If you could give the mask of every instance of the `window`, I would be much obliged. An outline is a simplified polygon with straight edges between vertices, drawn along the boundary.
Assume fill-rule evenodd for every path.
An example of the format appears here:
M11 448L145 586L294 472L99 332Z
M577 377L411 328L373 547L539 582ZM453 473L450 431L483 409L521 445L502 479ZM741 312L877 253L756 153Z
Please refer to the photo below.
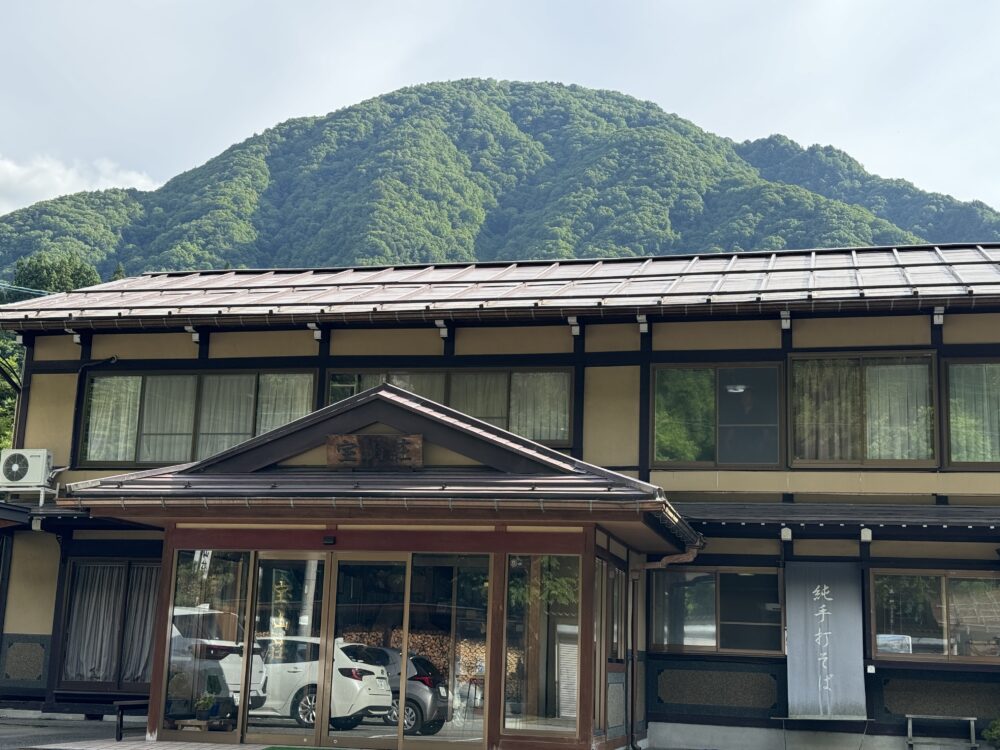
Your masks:
M950 457L951 463L1000 463L1000 363L984 363L953 363L948 366L948 413Z
M773 366L660 368L656 371L654 440L655 462L670 462L739 465L776 465L779 460L779 427L778 366Z
M568 443L570 436L570 405L571 379L568 371L512 371L500 370L478 371L457 370L453 371L404 371L349 373L334 373L330 381L330 401L336 402L384 382L392 384L533 440L556 443Z
M929 657L960 661L1000 661L1000 577L991 574L922 572L915 573L875 572L873 589L876 654L881 657L898 658Z
M140 463L161 464L182 462L209 456L309 413L313 405L313 375L309 373L242 373L157 375L95 376L90 380L82 460L87 463Z
M932 389L932 365L930 356L876 357L861 356L806 359L793 359L791 367L791 399L794 460L806 461L856 463L894 461L915 461L932 462L934 458L934 405Z
M154 612L159 585L160 565L155 563L119 561L74 561L71 568L66 606L65 640L62 655L61 684L89 690L117 690L149 685L152 667Z
M770 570L700 570L684 569L655 571L651 577L652 641L654 648L667 651L704 651L781 653L783 649L783 620L779 572Z

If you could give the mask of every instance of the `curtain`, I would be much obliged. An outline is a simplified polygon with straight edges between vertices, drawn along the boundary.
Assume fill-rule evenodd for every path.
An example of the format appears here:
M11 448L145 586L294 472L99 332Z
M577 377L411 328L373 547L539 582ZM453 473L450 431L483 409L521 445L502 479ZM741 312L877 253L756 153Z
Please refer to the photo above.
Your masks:
M223 375L205 375L202 379L202 387L197 458L203 458L214 454L253 437L254 397L256 378L255 374L227 374Z
M949 369L949 419L951 460L955 462L1000 462L1000 364L977 363L973 364L952 364Z
M793 437L794 457L800 459L842 461L859 461L863 458L862 433L861 371L859 359L831 359L797 360L792 362L792 406L794 433Z
M508 429L508 374L504 372L453 372L451 377L450 406L459 411L502 428Z
M86 460L116 462L135 461L135 446L142 378L138 376L117 377L96 377L91 381L87 437Z
M146 376L143 397L142 420L139 442L139 461L167 463L190 460L195 404L197 377L193 375L175 376Z
M308 373L263 373L259 377L257 404L257 424L256 433L259 435L286 424L311 412L313 404L313 376Z
M569 406L570 378L568 372L512 372L511 376L510 415L510 431L534 440L560 441L569 439Z
M117 681L119 643L122 614L121 607L126 579L126 566L122 564L78 563L74 567L64 654L63 681L113 683Z
M920 360L900 358L865 361L865 383L866 445L868 460L926 460L933 458L933 412L930 377L930 363L925 359Z
M129 575L122 657L121 682L125 684L148 684L151 680L155 609L160 577L160 567L156 565L133 565Z

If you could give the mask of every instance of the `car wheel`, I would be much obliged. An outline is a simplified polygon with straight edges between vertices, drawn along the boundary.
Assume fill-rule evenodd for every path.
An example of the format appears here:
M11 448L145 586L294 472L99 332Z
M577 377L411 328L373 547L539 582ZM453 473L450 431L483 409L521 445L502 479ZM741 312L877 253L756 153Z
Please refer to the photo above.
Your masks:
M441 720L424 723L420 731L420 735L433 735L439 733L445 722Z
M403 727L405 735L414 735L419 732L423 724L423 713L419 706L413 701L407 700L403 712Z
M316 686L310 686L300 690L292 701L291 716L300 726L310 728L315 725L316 715Z
M383 721L386 725L393 726L397 725L398 721L398 697L393 696L391 708L383 718Z
M330 721L330 725L337 730L344 731L353 729L361 723L363 717L355 716L356 717L336 718L332 718Z

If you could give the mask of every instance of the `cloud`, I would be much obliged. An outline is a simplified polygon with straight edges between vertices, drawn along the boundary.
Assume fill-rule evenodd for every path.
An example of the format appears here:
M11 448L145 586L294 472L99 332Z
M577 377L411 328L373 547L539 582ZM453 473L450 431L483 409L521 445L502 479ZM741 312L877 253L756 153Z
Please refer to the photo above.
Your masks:
M154 189L159 185L146 173L125 168L111 160L103 158L87 162L77 160L67 163L51 156L41 155L19 162L0 155L0 215L42 200L81 191L103 189L113 187L132 187L144 190Z

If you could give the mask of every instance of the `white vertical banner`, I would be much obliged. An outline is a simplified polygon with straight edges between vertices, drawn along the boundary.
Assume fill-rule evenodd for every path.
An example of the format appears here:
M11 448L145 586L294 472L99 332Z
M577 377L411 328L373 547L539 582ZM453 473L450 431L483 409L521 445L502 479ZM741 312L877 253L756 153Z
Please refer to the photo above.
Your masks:
M863 658L863 600L860 565L850 563L804 563L788 562L785 568L784 581L785 586L788 707L790 718L829 719L863 719L867 717Z

